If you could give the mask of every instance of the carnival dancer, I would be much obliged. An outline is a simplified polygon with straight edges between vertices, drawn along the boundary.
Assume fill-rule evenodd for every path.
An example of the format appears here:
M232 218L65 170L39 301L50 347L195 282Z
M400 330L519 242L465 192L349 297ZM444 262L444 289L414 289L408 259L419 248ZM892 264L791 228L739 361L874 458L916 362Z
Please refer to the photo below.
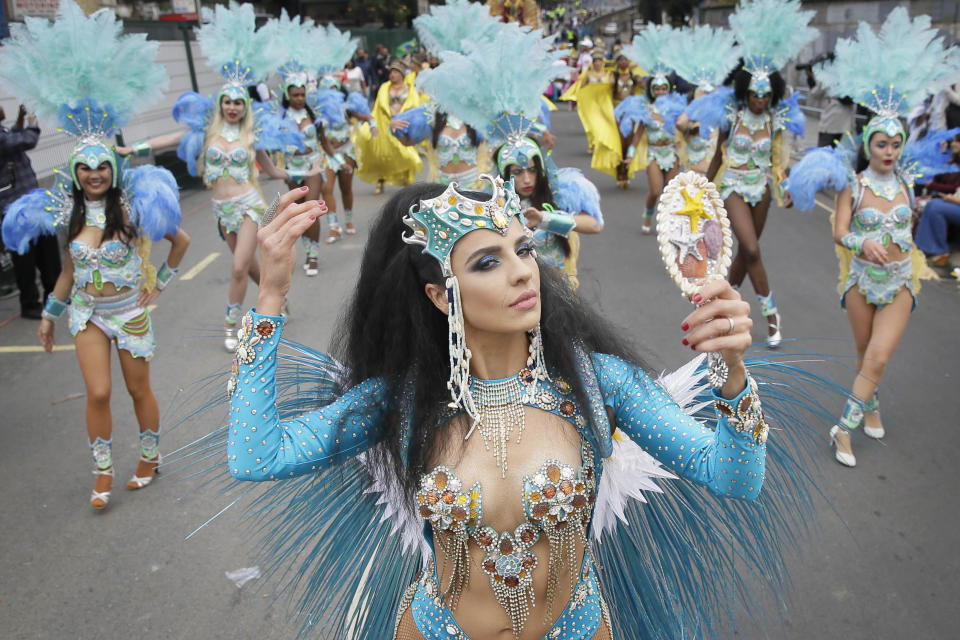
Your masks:
M726 87L692 102L687 108L687 117L700 123L701 132L710 133L718 126L720 130L716 149L706 176L718 184L738 242L738 250L730 270L729 279L737 287L749 276L767 323L767 347L777 348L782 342L781 318L769 284L759 248L759 238L765 228L771 197L781 203L780 185L785 178L783 151L783 132L788 131L802 137L806 121L797 104L798 94L793 94L785 101L786 84L777 70L817 36L817 29L807 26L815 11L801 11L799 0L745 0L729 18L729 23L740 47L744 63L732 76L733 89ZM717 57L726 57L726 52L716 51Z
M362 125L356 134L355 143L358 154L357 176L364 181L376 184L374 194L382 194L386 183L398 186L413 184L416 175L422 168L422 162L416 149L403 145L390 131L390 120L403 111L407 111L419 105L422 100L413 83L414 74L408 74L405 66L398 59L389 63L389 80L380 86L372 111L378 130L383 134L373 138L371 128Z
M438 68L420 73L418 87L431 96L438 109L462 115L474 130L483 131L494 147L493 160L500 178L514 181L514 187L521 199L526 226L532 230L534 245L542 262L568 274L575 288L577 283L577 257L579 238L575 232L593 234L602 231L603 221L597 189L578 170L570 168L558 170L549 155L542 137L547 135L546 125L535 120L544 118L541 92L560 71L553 63L560 53L547 51L542 47L529 50L531 38L517 29L501 27L495 39L469 42L469 53L449 51L441 53L442 62ZM519 81L502 87L503 67L522 54L524 60L524 72L513 72ZM462 81L464 77L474 78L472 88L464 89Z
M687 97L689 101L711 94L719 88L737 64L741 55L739 48L735 46L733 33L726 29L702 25L689 28L685 28L677 31L672 45L667 52L669 64L680 77L694 86ZM718 133L716 129L709 133L700 130L699 123L690 120L685 111L678 117L676 126L683 134L683 144L680 149L681 163L688 169L705 175L715 153Z
M439 110L435 101L431 99L417 107L400 113L391 120L391 130L401 142L409 146L425 145L428 164L427 180L447 184L454 182L466 189L479 189L485 185L479 181L479 175L491 171L490 155L483 134L467 124L454 112ZM501 30L502 24L491 17L486 6L464 0L455 0L445 5L432 7L430 13L416 18L414 24L420 42L431 53L438 56L447 51L462 52L465 42L493 42ZM457 89L445 84L438 89L444 92Z
M283 9L278 19L269 21L264 28L264 35L275 45L283 48L282 63L277 72L280 78L278 116L292 121L296 125L303 137L303 146L289 145L283 149L283 166L289 175L287 185L289 189L306 186L305 200L317 200L324 185L325 158L321 151L321 145L316 115L308 102L307 97L311 73L320 66L320 60L325 44L322 31L315 26L312 20L291 19ZM319 242L320 226L318 221L303 237L305 260L303 267L306 275L312 277L318 275Z
M353 141L358 124L366 122L368 135L373 139L379 137L379 129L364 95L355 91L347 91L343 83L342 74L338 73L352 57L357 48L357 41L347 32L342 32L330 23L321 28L323 35L317 69L319 80L317 89L309 93L309 101L313 103L320 118L320 131L327 165L323 193L323 198L330 212L325 216L329 226L326 242L330 244L339 240L342 234L353 235L357 232L353 219L353 177L358 164ZM342 221L339 214L334 192L335 186L339 186L343 206Z
M626 145L618 183L619 188L628 188L627 168L629 162L638 152L645 155L648 189L641 230L645 234L651 234L654 210L659 197L666 183L678 173L678 138L675 123L686 104L684 97L673 91L668 77L672 71L662 60L676 37L676 31L669 27L648 25L646 29L634 37L632 43L623 47L622 53L651 74L646 80L645 96L629 96L618 105L614 112L619 124L622 145Z
M3 222L3 238L6 245L23 252L35 238L65 230L67 242L62 271L45 306L37 337L48 353L54 348L54 322L66 312L86 390L86 425L97 478L89 503L98 510L108 506L113 476L112 443L110 344L115 342L126 387L132 397L140 431L139 463L126 488L136 490L151 484L159 464L160 411L149 381L149 361L155 350L154 332L148 307L172 281L190 240L181 229L177 185L170 171L149 165L129 170L116 156L107 139L137 111L159 98L168 81L164 67L155 63L158 44L147 42L145 34L122 35L122 24L108 8L86 16L73 1L61 2L54 22L28 17L23 25L11 25L11 37L0 51L0 81L9 91L31 105L41 118L56 120L63 131L77 140L65 169L56 173L53 188L33 190L10 205ZM149 260L151 242L163 238L172 242L166 262L155 272ZM36 79L56 77L56 91ZM63 64L69 64L70 73L59 73Z
M913 108L954 81L960 69L960 52L947 48L926 14L912 19L905 8L897 7L889 14L877 35L866 22L861 22L855 38L838 40L833 61L814 69L817 77L833 96L853 98L874 112L860 138L846 137L839 146L812 149L790 174L789 193L798 208L813 209L815 192L824 186L839 191L833 225L840 266L839 294L852 328L857 356L857 374L840 419L829 431L837 461L852 468L856 463L849 432L863 424L866 437L884 438L877 389L916 304L922 277L933 277L921 252L914 246L911 231L914 181L922 174L929 178L948 169L951 155L941 148L958 130L930 132L919 141L907 141L901 119Z
M765 595L779 596L785 582L782 541L807 517L803 488L766 461L768 428L755 384L741 359L749 341L749 309L725 280L716 279L691 294L701 306L683 320L684 344L704 352L718 350L730 371L711 393L701 386L700 359L655 383L607 323L536 258L516 191L499 177L486 177L488 193L460 191L455 185L420 185L402 190L387 203L369 235L355 297L343 318L338 359L282 339L284 319L278 314L296 260L295 237L325 211L321 203L295 203L296 193L285 194L259 238L264 271L257 307L244 321L231 380L229 422L196 445L203 450L227 440L228 473L238 481L282 480L257 492L257 523L265 526L264 562L307 586L302 603L303 633L395 639L484 638L499 634L522 638L678 638L733 622L734 604L756 602L751 588L759 577ZM499 71L503 88L542 81L540 65L506 65L501 55L477 58ZM538 112L537 100L502 99L471 84L463 89L501 105L519 127L529 124L517 114ZM786 421L784 436L797 434L796 403L785 413L773 402L765 409ZM542 59L540 35L516 30L526 38L527 62ZM707 427L687 415L667 391L688 407L710 407ZM791 371L789 384L768 384L765 399L803 387ZM763 483L776 498L730 505L728 498L756 499ZM673 471L709 488L681 482L654 483ZM768 460L797 465L781 448ZM280 343L293 348L296 373ZM454 64L460 54L446 54L443 64Z
M280 119L269 106L253 105L247 86L279 66L283 52L276 47L268 47L269 31L256 29L253 5L231 2L229 6L219 5L213 10L203 8L204 23L197 31L197 40L209 63L216 67L226 82L214 99L189 91L180 96L173 110L174 119L188 126L186 130L154 138L131 147L119 147L117 153L147 156L153 151L176 145L178 156L186 163L191 175L201 176L213 193L213 209L221 232L233 255L225 321L224 347L231 351L237 347L236 333L249 278L259 283L259 270L255 256L257 224L266 207L257 182L257 164L271 178L290 180L290 172L275 167L267 152L283 150L290 146L303 147L303 136L294 123Z

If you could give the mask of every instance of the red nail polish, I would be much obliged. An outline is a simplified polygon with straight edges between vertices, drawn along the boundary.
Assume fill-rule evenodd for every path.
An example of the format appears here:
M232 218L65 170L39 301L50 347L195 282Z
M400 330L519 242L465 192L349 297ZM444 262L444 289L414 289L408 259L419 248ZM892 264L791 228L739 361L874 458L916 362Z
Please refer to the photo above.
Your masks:
M691 350L696 350L696 346L694 345L690 345Z
M694 303L698 303L702 301L703 298L701 294L698 293L694 295L693 299Z
M689 345L688 339L686 338L685 337L682 341L683 344L685 345Z
M681 326L682 330L686 331L689 329L689 325L687 322L683 322Z

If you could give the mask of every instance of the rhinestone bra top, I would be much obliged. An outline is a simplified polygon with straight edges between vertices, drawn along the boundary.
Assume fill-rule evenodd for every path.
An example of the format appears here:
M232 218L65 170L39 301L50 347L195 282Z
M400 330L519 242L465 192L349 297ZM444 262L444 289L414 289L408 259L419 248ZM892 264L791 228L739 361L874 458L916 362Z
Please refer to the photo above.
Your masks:
M221 177L228 176L241 183L247 183L250 179L249 155L245 148L240 147L227 151L211 144L205 152L203 182L210 183Z
M910 206L902 203L894 206L886 212L874 207L863 207L859 206L864 191L867 187L860 185L860 192L854 204L855 208L850 226L850 231L859 235L866 239L872 239L880 243L885 247L889 247L891 242L895 243L904 251L910 251L913 247L911 227L912 223L912 214Z
M140 276L141 260L134 246L118 240L109 240L97 248L79 240L74 240L69 243L69 250L74 266L74 287L83 289L88 283L93 283L96 289L101 290L104 282L110 282L118 289L136 286Z
M454 137L443 134L439 135L437 141L437 146L438 166L443 167L452 164L457 163L467 164L473 166L477 165L477 157L478 153L477 148L473 145L467 132L465 131Z

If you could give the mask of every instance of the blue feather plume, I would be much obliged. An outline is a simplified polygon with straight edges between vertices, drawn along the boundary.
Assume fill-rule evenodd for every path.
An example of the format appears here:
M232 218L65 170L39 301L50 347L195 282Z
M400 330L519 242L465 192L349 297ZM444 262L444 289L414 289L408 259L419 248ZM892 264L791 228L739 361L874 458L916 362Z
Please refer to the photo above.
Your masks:
M2 228L2 236L4 245L22 255L29 251L33 240L43 235L52 235L56 233L53 223L53 218L45 208L50 205L50 198L46 189L37 188L29 191L8 206L3 217Z
M629 96L620 103L614 110L614 114L619 124L619 130L624 137L629 137L636 126L640 124L649 125L653 120L653 114L651 110L649 102L642 96Z
M778 106L776 118L788 131L798 136L803 136L805 131L806 117L799 105L799 93L795 92L782 103Z
M707 137L717 128L724 129L728 105L732 104L734 97L734 90L730 87L720 87L715 91L695 99L688 104L684 112L691 122L695 122L699 124L701 135Z
M351 112L363 115L372 115L367 98L363 94L353 91L348 94L346 102L346 109Z
M683 113L687 106L687 100L685 96L676 92L670 92L656 98L654 105L657 114L663 118L666 131L672 135L676 133L675 127L677 118Z
M212 114L213 100L208 96L190 91L180 95L173 108L173 116L174 120L193 129L203 131L209 122Z
M391 122L404 121L408 123L407 126L396 131L397 135L407 136L413 143L419 143L432 137L432 132L435 120L435 104L431 102L400 113L392 118Z
M332 125L338 125L345 122L344 111L345 104L343 92L330 88L319 88L309 93L308 97L311 109L314 111L316 116L325 123Z
M561 210L574 214L583 212L589 214L600 224L604 223L603 215L600 206L600 195L595 185L578 169L569 167L557 170L556 179L551 186L555 202Z
M539 119L544 126L549 130L551 127L551 114L549 106L547 102L541 99L541 106L539 115Z
M924 184L939 174L958 171L958 166L952 163L952 155L949 149L949 143L960 131L960 127L948 130L930 131L922 138L915 140L908 140L904 148L900 164L905 165L910 165L916 183Z
M268 151L283 150L289 147L293 147L301 151L305 150L304 137L297 124L290 120L279 116L267 103L254 102L253 106L255 122L256 139L254 145L254 149Z
M786 188L792 199L795 207L801 210L812 210L815 205L814 197L819 190L826 189L840 191L849 186L852 168L843 150L831 146L810 149L798 163L791 168Z
M191 129L181 138L177 148L177 157L186 164L190 175L195 177L199 177L199 170L198 161L205 142L205 133L201 130Z
M158 241L166 235L176 233L181 221L178 186L172 173L167 169L149 164L145 164L132 169L127 169L122 173L124 186L131 208L129 220L153 241Z

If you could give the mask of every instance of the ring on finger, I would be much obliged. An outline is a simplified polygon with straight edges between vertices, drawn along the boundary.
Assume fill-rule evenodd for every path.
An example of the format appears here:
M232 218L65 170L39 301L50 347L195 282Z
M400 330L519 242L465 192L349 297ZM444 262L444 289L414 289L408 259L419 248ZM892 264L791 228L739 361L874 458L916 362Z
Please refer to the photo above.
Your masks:
M729 329L727 333L727 335L733 334L735 330L735 322L733 318L731 317L727 317L727 319L729 323Z

